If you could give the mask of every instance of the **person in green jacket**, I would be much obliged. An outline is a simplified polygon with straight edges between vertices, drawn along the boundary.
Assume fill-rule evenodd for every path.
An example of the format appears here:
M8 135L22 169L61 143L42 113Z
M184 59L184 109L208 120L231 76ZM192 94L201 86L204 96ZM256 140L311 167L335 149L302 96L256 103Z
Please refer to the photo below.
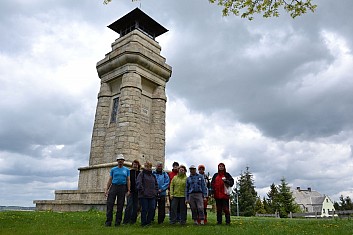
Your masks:
M177 216L178 208L180 211L180 224L184 225L186 222L187 212L187 208L185 198L185 193L187 176L186 175L187 170L185 166L184 165L180 165L178 175L173 178L170 185L171 210L170 223L171 224L175 224L177 221Z

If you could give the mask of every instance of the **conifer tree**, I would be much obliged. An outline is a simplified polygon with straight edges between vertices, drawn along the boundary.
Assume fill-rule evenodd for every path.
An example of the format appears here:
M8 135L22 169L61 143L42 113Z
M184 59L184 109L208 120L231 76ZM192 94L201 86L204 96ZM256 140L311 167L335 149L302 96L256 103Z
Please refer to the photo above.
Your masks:
M272 209L270 206L268 202L268 198L267 200L264 196L262 202L262 203L264 207L266 215L267 214L273 214Z
M290 212L295 212L300 211L299 208L299 207L295 202L293 195L293 193L291 192L287 182L286 181L284 177L283 179L282 177L281 182L278 186L278 194L279 210L280 218L287 217Z
M263 202L262 202L260 197L257 197L255 204L255 213L260 214L266 214L266 212Z
M347 195L344 199L344 197L342 194L339 199L340 199L340 202L339 203L337 202L334 203L334 206L336 210L353 210L353 204L351 198L348 196Z
M346 196L345 201L346 208L343 210L353 210L353 204L351 198L348 196Z
M268 199L267 200L268 208L267 212L271 214L273 214L277 212L279 212L279 195L277 187L273 182L270 187L270 191L267 194Z
M249 167L247 167L245 172L240 174L239 185L239 209L241 214L245 216L251 216L255 215L255 204L257 196L257 192L255 190L254 182L252 173L249 171Z
M336 211L342 210L341 209L341 208L338 202L335 201L334 203L334 207Z

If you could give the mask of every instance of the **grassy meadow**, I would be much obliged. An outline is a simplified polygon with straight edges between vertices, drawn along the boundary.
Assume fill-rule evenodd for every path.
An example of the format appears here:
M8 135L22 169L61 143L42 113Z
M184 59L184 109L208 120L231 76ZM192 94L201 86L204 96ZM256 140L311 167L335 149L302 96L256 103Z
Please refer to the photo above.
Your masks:
M209 223L204 226L194 226L188 214L189 219L187 225L183 226L177 225L169 225L168 219L161 225L156 224L143 228L139 224L131 225L122 225L119 227L104 227L105 217L104 212L91 211L87 212L66 212L62 213L56 212L37 212L5 211L0 213L0 235L27 234L73 234L77 235L84 234L142 234L146 235L151 234L166 234L171 235L190 234L194 235L233 234L239 235L244 234L323 234L349 234L353 235L353 220L347 219L283 219L256 217L252 217L248 218L244 217L232 217L230 226L224 225L215 225L216 221L215 214L209 212Z

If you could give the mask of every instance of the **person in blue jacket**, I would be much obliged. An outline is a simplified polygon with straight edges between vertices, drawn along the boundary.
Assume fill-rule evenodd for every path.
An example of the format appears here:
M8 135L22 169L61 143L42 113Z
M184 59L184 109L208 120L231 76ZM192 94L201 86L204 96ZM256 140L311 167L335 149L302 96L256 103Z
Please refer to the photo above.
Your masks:
M166 195L166 191L168 188L170 181L168 174L163 170L163 164L162 162L158 162L155 171L152 172L156 178L158 186L158 191L157 195L156 206L158 205L158 224L160 224L164 222L165 217L165 213Z
M206 200L207 196L207 189L205 183L204 176L196 173L196 168L193 164L189 167L190 171L190 175L187 179L186 184L186 203L189 203L192 214L192 219L194 220L194 224L198 226L198 218L200 221L200 225L204 225L205 214L204 213L204 200Z

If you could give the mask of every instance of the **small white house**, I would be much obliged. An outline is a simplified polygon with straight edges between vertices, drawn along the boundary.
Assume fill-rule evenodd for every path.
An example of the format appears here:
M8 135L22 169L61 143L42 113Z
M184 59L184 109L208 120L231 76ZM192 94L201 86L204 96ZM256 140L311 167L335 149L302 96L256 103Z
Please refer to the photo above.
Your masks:
M292 191L295 201L300 207L303 211L304 212L312 213L315 212L322 217L328 217L333 215L335 210L334 207L332 200L326 195L323 195L316 191L312 190L310 189L312 188L302 189L298 186L297 189Z

